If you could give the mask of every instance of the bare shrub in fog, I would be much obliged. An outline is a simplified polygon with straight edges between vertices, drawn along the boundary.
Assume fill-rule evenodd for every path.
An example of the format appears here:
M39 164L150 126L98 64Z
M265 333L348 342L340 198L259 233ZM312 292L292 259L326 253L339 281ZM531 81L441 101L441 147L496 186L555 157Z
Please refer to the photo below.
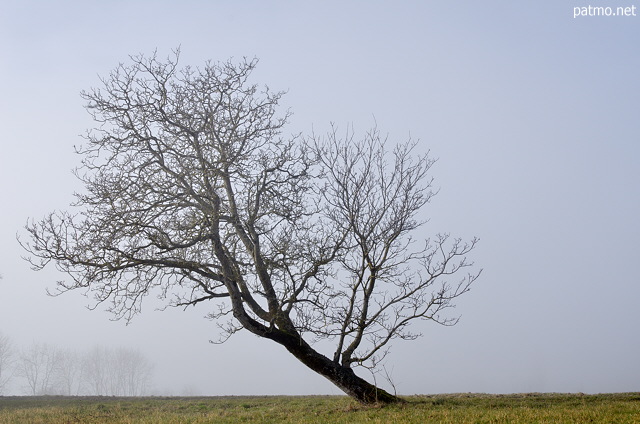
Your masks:
M110 352L105 346L95 346L84 354L82 357L83 392L88 394L97 395L107 395L109 391L109 370Z
M57 394L65 395L67 396L80 394L82 381L82 370L81 357L76 351L69 349L60 349L58 352L54 376L55 386Z
M4 394L4 392L9 382L12 375L12 369L13 357L14 353L11 341L9 337L1 333L0 334L0 395Z
M115 394L126 396L138 396L148 392L150 380L153 368L150 362L138 351L121 348L112 352L113 358L112 363Z

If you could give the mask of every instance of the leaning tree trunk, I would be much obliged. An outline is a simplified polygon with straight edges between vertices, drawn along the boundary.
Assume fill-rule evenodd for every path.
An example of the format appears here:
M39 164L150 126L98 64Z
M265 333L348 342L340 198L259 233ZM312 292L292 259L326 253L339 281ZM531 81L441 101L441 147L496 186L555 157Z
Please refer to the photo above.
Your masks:
M308 367L326 378L351 397L364 404L404 402L401 398L397 397L357 376L351 368L343 366L333 361L316 351L301 338L297 337L287 337L284 339L278 338L277 342L281 344L295 357Z

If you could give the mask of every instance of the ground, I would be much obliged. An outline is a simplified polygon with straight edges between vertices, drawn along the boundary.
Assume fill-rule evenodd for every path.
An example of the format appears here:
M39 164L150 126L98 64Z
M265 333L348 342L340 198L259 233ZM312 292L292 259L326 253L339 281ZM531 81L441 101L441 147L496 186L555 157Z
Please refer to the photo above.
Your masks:
M406 397L407 403L387 406L363 406L344 396L277 396L255 397L156 397L132 398L102 397L0 397L0 424L116 423L239 423L243 422L262 423L394 423L623 423L640 423L640 393L594 395L574 394L528 394L506 395L462 394L412 396Z

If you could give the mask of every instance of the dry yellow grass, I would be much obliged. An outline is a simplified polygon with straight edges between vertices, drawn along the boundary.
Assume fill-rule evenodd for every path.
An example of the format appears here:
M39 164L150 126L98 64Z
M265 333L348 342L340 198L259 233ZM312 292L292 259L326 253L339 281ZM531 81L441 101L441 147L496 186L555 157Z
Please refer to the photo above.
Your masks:
M640 393L589 395L559 394L485 395L464 394L407 397L407 404L367 407L360 405L345 397L334 396L274 397L125 398L93 397L0 397L0 424L12 424L27 423L31 424L108 423L118 424L141 423L167 424L188 423L194 424L211 423L418 423L640 423Z

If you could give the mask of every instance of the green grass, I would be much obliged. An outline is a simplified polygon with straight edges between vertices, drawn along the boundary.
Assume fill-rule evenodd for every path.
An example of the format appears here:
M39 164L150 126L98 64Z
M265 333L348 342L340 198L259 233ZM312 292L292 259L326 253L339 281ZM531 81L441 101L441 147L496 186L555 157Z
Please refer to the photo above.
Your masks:
M640 393L593 395L557 394L485 395L467 394L406 397L407 403L387 406L362 406L344 396L202 397L177 398L173 397L118 398L114 397L0 397L0 424L125 423L193 423L380 423L623 423L640 423Z

